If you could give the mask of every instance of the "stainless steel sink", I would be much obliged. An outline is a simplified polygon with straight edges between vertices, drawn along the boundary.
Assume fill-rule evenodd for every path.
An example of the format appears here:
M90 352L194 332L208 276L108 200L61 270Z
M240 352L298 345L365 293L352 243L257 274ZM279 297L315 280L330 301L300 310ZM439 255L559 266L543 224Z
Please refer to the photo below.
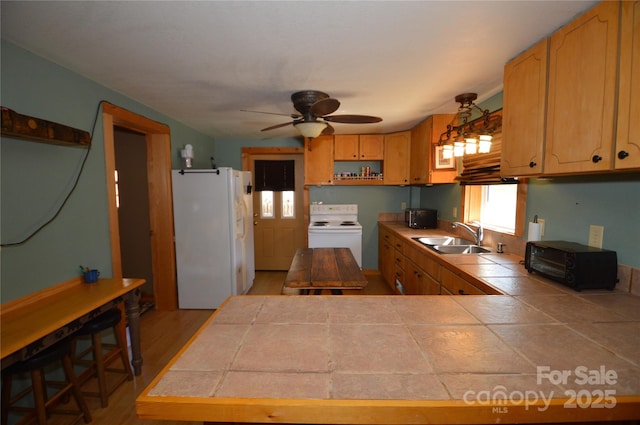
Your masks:
M485 253L490 252L490 250L477 245L431 245L429 247L439 253L444 254L462 254Z
M429 247L437 245L438 246L461 245L474 245L474 242L463 238L455 237L417 237L411 238L424 245Z

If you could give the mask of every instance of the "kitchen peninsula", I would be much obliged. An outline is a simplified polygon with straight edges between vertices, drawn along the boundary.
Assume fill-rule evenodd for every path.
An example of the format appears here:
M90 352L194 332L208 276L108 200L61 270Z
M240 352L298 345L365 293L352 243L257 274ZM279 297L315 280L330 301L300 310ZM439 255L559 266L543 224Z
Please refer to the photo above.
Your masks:
M447 296L313 296L240 296L229 298L136 400L139 418L214 422L354 424L567 422L640 419L640 298L627 293L603 291L578 292L526 276L525 271L520 282L505 276L500 292L511 295Z

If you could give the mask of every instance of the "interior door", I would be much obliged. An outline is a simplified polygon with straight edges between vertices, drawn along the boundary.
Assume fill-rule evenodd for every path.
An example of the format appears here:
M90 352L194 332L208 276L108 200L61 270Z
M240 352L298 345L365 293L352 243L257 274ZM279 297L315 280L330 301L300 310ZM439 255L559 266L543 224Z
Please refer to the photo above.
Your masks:
M296 249L306 246L307 227L304 209L304 171L303 154L251 154L249 164L250 170L255 177L255 161L259 160L272 161L282 161L290 160L294 161L294 175L295 189L289 192L269 191L253 191L253 218L254 230L255 270L289 270Z

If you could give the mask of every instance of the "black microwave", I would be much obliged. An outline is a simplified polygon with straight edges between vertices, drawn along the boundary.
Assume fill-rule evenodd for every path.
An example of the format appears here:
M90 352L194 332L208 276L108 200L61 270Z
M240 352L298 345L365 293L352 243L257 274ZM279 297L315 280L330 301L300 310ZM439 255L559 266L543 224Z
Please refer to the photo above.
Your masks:
M437 210L433 209L409 208L405 210L405 221L408 227L418 229L424 229L437 228Z
M526 244L525 259L525 267L529 273L535 272L579 291L583 289L614 289L617 282L617 252L566 241L531 241Z

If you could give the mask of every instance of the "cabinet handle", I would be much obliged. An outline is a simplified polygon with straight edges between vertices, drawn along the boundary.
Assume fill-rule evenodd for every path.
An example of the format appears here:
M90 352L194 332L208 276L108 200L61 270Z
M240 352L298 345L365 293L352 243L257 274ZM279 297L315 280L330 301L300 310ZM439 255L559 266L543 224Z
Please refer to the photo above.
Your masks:
M468 295L470 294L466 294L463 289L459 289L458 292L459 295Z
M602 160L602 157L598 155L594 155L592 158L592 162L595 163L597 163Z
M529 164L529 167L532 168L536 167L537 165L537 163L533 161L532 160Z
M624 159L629 156L629 153L623 150L619 152L618 153L617 155L620 160Z

